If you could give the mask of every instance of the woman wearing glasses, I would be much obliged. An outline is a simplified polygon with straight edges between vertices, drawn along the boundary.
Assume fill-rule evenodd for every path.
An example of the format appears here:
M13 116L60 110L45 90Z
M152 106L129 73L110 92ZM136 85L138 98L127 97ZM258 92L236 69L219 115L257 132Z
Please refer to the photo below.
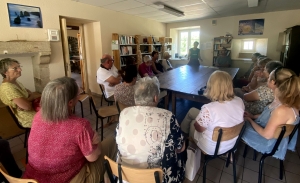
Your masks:
M5 58L0 61L0 72L3 77L3 81L0 87L0 99L4 104L9 106L13 109L16 116L20 124L24 127L31 127L33 117L36 113L32 107L32 101L38 97L39 95L30 91L23 86L23 84L16 80L21 76L22 69L18 61L10 58Z
M257 151L263 153L270 152L272 149L276 141L277 140L273 138L276 130L279 125L288 124L295 124L299 123L300 95L299 97L300 89L300 80L298 76L291 70L280 67L271 72L268 79L268 87L272 89L275 97L274 101L269 105L264 108L263 112L259 115L255 115L245 112L245 121L248 121L247 126L242 138L248 145ZM273 156L274 157L283 160L287 149L294 150L296 144L297 138L297 134L295 134L289 144L288 141L288 137L284 138L280 144L278 150Z

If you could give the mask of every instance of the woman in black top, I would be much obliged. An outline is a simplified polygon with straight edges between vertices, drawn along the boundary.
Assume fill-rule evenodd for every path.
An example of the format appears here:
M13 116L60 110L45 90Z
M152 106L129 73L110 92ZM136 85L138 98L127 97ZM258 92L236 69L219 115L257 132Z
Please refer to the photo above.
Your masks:
M197 48L199 44L196 40L194 43L194 47L190 49L189 50L188 58L189 60L188 65L194 65L198 66L200 65L199 60L202 62L203 60L201 58L200 53L200 49Z

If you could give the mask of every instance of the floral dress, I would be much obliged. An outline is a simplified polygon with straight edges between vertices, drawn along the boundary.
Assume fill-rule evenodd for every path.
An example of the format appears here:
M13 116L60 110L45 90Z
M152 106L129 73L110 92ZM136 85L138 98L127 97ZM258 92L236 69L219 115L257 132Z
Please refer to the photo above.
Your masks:
M119 124L116 129L117 134L116 139L119 151L117 161L120 163L130 167L141 168L162 168L163 172L163 183L176 182L183 182L185 173L186 153L176 153L176 149L181 149L183 145L183 136L179 125L174 115L169 111L155 107L139 106L127 107L121 112L120 117Z
M244 101L245 106L245 110L249 112L254 115L259 114L261 114L266 106L272 102L273 102L274 98L274 95L272 89L268 88L267 85L265 85L258 87L256 90L259 96L260 100L251 102Z

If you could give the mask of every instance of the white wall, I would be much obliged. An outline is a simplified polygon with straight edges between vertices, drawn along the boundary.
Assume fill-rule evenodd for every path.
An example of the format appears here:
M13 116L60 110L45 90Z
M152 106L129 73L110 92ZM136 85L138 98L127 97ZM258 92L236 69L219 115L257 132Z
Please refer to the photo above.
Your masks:
M285 31L286 28L294 26L300 24L300 19L298 18L300 14L300 9L297 10L284 11L265 13L257 14L253 14L234 16L221 18L198 20L190 21L175 23L171 23L167 24L167 36L171 35L170 34L170 30L174 28L187 27L196 26L200 26L200 37L201 43L212 42L214 37L223 36L228 32L232 34L234 38L238 39L253 38L267 38L268 40L267 56L278 61L280 57L280 52L276 51L277 44L279 33ZM256 19L261 19L261 18L265 19L264 30L263 35L249 36L238 36L238 26L239 20ZM201 50L201 56L204 60L204 65L212 65L213 52L211 48L210 50ZM212 20L217 20L217 25L215 26L212 25ZM244 64L238 64L242 66L246 64Z
M111 41L112 33L126 34L131 35L153 35L159 37L166 36L166 24L147 19L108 10L98 7L80 3L75 1L67 0L0 0L0 22L1 28L0 41L6 41L20 39L18 40L39 41L47 41L47 29L60 29L59 18L60 16L91 20L101 23L100 33L102 41L102 45L96 44L95 51L102 53L111 53ZM18 28L10 27L9 22L9 18L7 8L7 3L19 4L40 7L44 25L42 29L34 28ZM52 56L51 54L50 73L50 79L54 79L65 75L64 70L63 55L61 42L51 42ZM96 73L89 73L88 79L92 81L92 78L95 77ZM93 62L98 66L100 57L90 61ZM88 82L90 86L97 83ZM95 39L95 43L99 41L99 38ZM93 55L97 55L99 53L90 53Z

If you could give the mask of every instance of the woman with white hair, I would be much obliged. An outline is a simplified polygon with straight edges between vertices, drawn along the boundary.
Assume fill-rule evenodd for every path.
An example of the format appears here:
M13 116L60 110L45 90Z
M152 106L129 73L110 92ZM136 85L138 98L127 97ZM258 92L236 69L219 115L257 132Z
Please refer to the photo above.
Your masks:
M103 165L104 155L108 156L112 159L115 158L117 150L114 138L107 138L100 143L98 132L93 131L89 121L83 118L75 116L72 111L78 100L79 90L75 80L67 77L62 77L49 82L43 90L41 101L41 109L34 117L28 142L28 148L29 158L25 173L23 177L35 179L41 183L62 183L66 182L77 183L98 183L104 179L104 169Z
M118 162L132 167L141 168L154 168L161 167L164 173L163 182L182 182L184 178L185 168L185 160L182 152L185 148L185 144L183 138L179 125L174 115L170 111L156 107L158 102L159 90L159 85L156 77L152 78L146 77L139 80L136 84L134 90L134 97L136 106L126 108L120 113L119 124L116 129L117 134L116 139L118 146L119 153L118 156Z
M164 52L163 55L162 64L164 71L168 71L173 69L172 64L171 66L170 60L169 60L171 56L168 52Z
M200 149L209 155L213 155L215 150L216 144L212 139L213 132L214 128L218 126L223 127L232 127L243 122L244 106L242 99L234 95L233 88L232 80L231 76L227 73L223 71L216 71L211 74L207 83L207 88L203 95L211 100L211 102L207 104L203 105L200 111L195 108L191 108L185 117L181 124L181 128L184 133L194 139ZM234 145L237 137L230 140L221 142L220 145L218 154L224 153L231 149Z
M153 63L152 60L151 56L150 55L146 55L145 57L144 55L143 61L144 61L143 63L139 65L139 70L138 68L139 74L142 78L145 77L153 77L156 75L153 72L151 67Z

